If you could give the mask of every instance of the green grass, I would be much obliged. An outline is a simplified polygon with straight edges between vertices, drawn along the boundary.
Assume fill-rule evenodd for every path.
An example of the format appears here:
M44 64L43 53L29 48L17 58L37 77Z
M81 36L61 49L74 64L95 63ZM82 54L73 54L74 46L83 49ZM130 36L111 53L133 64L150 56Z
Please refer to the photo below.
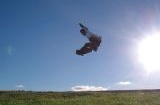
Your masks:
M160 105L160 91L120 91L114 92L116 91L110 92L40 92L22 91L0 91L0 105Z

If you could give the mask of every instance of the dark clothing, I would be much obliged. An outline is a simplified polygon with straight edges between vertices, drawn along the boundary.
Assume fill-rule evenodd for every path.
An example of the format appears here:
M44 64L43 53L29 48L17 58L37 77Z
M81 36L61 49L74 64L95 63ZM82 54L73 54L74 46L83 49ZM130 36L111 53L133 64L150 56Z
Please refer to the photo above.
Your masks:
M94 37L94 36L90 38L89 41L91 42L85 43L85 44L80 50L76 50L76 54L84 56L83 55L83 54L87 54L88 53L93 51L91 50L97 51L97 50L101 43L101 37Z
M90 43L90 47L94 50L98 48L100 46L101 42L101 37L93 36L90 38L89 39Z
M76 54L83 56L83 54L88 54L86 53L92 52L92 48L90 47L90 43L86 43L80 50L76 50Z

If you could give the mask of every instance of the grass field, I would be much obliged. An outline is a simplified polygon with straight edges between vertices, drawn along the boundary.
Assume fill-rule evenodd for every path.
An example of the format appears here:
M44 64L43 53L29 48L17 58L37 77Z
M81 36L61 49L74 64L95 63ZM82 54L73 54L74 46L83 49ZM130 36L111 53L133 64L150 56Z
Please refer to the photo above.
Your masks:
M113 91L95 92L41 92L23 91L0 91L0 105L160 105L160 90L138 90L136 91Z

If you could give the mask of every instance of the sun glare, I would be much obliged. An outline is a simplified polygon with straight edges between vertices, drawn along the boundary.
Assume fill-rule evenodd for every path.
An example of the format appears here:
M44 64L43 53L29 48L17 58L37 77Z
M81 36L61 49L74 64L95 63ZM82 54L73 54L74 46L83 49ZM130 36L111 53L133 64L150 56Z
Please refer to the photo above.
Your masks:
M150 35L142 40L143 41L140 41L138 48L138 58L141 64L143 64L143 65L146 71L147 70L148 72L152 72L155 71L160 70L160 33L158 32L153 33L155 34Z

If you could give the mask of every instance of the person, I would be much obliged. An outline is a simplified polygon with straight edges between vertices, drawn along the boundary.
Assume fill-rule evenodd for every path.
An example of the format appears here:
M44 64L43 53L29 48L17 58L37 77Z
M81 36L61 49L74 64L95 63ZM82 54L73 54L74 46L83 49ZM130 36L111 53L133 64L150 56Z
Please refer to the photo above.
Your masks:
M76 50L76 54L79 55L83 56L83 55L93 51L97 52L95 51L97 51L99 46L100 46L101 42L101 37L95 34L94 34L88 30L88 28L83 25L80 23L79 22L80 28L81 26L80 32L82 35L88 38L89 42L85 43L83 47L79 50Z

